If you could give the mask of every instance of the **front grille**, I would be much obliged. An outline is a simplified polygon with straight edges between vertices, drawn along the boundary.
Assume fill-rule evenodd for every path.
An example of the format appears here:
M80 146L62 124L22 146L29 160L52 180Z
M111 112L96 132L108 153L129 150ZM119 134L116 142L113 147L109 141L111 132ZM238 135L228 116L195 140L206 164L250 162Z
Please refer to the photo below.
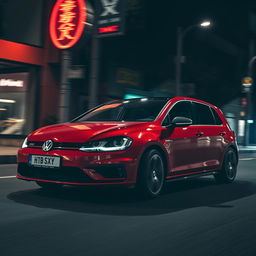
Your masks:
M28 141L28 147L31 148L42 148L42 146L44 142L45 141Z
M81 146L82 148L82 143L74 143L58 142L53 142L53 146L52 151L53 149L64 150L78 150ZM46 141L29 141L28 143L28 147L31 148L42 148L43 144Z

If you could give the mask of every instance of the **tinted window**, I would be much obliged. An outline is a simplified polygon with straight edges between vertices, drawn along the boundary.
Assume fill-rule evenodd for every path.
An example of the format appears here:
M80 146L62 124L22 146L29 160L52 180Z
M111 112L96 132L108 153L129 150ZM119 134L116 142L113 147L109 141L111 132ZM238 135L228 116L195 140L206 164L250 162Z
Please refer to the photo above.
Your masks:
M167 100L149 99L140 99L138 100L117 101L109 104L103 105L89 112L75 122L92 121L153 121L167 102Z
M215 119L215 124L217 125L221 125L223 123L221 119L215 110L216 109L211 108L213 114Z
M209 106L203 104L197 103L193 103L194 108L195 112L195 124L198 125L215 125L215 121L212 113Z
M174 118L179 116L180 117L186 117L192 119L191 106L191 102L187 101L182 101L180 102L179 102L172 107L169 113L164 120L163 123L164 126L170 124L170 123Z

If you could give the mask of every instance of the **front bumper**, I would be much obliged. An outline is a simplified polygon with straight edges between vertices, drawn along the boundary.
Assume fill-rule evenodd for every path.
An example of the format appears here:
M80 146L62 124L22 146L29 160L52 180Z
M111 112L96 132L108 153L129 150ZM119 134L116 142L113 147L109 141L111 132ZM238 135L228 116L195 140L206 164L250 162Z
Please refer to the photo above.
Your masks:
M18 151L18 163L17 178L30 181L41 181L55 183L60 183L70 185L131 185L136 183L138 160L136 156L138 153L131 150L123 152L99 153L88 153L75 150L53 150L49 152L45 152L41 149L25 148ZM60 156L62 160L60 168L56 168L34 167L28 164L29 156L30 155Z

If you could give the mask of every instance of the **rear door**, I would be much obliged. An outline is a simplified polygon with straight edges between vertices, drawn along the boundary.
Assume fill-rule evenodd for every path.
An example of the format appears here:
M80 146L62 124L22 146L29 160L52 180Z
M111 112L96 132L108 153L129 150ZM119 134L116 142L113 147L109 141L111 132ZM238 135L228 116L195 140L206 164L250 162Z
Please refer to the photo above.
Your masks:
M198 139L196 135L197 127L195 128L192 124L191 126L181 127L172 127L172 126L168 129L169 133L168 136L165 137L163 142L169 154L170 158L170 163L171 169L169 173L170 176L177 175L182 175L188 172L192 172L199 167L201 158L199 156L198 146L197 141ZM190 118L193 122L192 107L191 101L182 100L176 103L170 110L168 114L164 120L162 125L167 126L176 116Z
M221 133L223 129L222 124L218 125L212 109L209 105L197 102L192 102L193 108L194 120L194 124L193 124L196 129L197 143L197 147L200 166L201 168L206 170L215 169L220 163L223 150L223 134Z

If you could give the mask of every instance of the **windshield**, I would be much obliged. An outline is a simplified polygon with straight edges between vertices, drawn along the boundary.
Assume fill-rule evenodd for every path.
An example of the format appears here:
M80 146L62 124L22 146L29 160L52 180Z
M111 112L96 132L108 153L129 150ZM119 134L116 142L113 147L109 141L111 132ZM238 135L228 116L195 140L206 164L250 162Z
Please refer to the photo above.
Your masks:
M145 98L141 99L121 101L118 101L103 105L87 113L83 116L74 122L95 121L142 121L140 122L154 121L168 100L166 99L150 99Z

